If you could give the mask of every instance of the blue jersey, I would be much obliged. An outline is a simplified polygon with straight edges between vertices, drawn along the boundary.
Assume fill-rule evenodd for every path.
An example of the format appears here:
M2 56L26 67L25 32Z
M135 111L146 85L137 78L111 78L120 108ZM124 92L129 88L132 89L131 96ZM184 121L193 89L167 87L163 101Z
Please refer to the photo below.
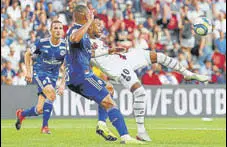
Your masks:
M62 39L59 45L54 45L50 42L50 38L45 38L37 41L31 49L31 51L33 55L33 63L34 61L33 67L33 71L34 75L43 76L47 76L56 80L57 80L59 73L60 66L61 66L64 61L65 56L66 52L66 48L65 41Z
M94 75L92 71L90 66L91 54L91 43L88 34L86 33L78 43L72 42L70 40L70 35L81 27L81 25L75 24L68 30L66 38L67 38L67 48L65 60L66 66L66 83L68 86L68 88L77 93L87 98L96 101L99 105L105 97L110 93L108 91L105 87L105 82L100 79Z
M81 26L82 25L75 24L68 30L66 38L67 48L65 60L66 62L66 73L67 71L66 80L66 84L68 85L74 83L74 84L77 83L79 84L82 80L84 78L92 74L92 71L90 66L91 52L91 45L89 37L87 33L86 33L80 41L80 42L77 43L73 42L70 41L70 36L74 31L78 30Z

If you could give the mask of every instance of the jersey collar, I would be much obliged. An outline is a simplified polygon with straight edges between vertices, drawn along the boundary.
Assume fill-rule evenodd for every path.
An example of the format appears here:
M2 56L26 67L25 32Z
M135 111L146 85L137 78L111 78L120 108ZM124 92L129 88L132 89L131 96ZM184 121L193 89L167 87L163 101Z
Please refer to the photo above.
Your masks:
M59 44L56 45L52 44L51 40L51 36L49 39L49 41L51 45L51 46L56 47L57 47L61 44L61 40L59 43Z

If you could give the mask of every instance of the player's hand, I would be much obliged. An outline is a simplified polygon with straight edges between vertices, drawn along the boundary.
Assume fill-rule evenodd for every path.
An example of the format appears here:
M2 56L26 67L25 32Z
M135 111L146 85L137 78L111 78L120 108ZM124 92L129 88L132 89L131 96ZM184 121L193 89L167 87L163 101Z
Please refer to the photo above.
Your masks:
M92 22L94 19L94 10L89 10L86 17L87 17L88 22Z
M60 85L57 90L58 95L62 96L64 94L65 84L61 85Z
M91 49L95 49L94 50L98 48L98 44L94 42L91 46L93 48Z
M29 83L33 82L32 81L32 74L31 73L27 73L25 77L25 80Z

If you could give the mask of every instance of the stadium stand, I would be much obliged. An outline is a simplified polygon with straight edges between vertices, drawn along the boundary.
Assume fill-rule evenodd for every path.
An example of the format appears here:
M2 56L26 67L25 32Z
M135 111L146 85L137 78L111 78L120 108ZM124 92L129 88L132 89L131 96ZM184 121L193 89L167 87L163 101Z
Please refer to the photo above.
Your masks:
M57 0L53 1L49 0L1 0L1 84L14 85L26 85L25 76L26 70L23 57L25 52L37 39L49 36L49 27L51 21L57 19L63 22L65 33L72 24L72 16L73 8L79 4L86 4L90 9L95 10L95 15L103 20L105 27L104 33L108 45L113 46L120 46L128 48L145 49L154 50L158 52L162 52L176 58L186 67L192 71L210 76L209 84L226 84L226 0ZM149 70L138 74L142 75L142 83L148 85L181 84L200 84L197 82L189 81L184 81L182 75L165 68L159 65L153 65ZM194 34L190 26L193 19L201 15L207 17L212 20L213 32L205 37L201 37ZM103 76L98 69L94 68L99 74ZM165 17L165 11L169 11Z

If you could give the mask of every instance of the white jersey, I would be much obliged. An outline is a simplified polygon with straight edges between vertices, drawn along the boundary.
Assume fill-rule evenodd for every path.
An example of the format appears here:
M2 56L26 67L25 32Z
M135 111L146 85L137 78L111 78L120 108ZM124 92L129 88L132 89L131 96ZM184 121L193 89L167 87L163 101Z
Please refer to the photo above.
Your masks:
M126 57L126 59L122 59L119 55L107 55L94 58L92 58L91 62L101 69L101 70L111 78L111 80L115 81L115 82L123 84L125 87L130 89L132 85L133 85L137 82L139 82L139 80L135 72L137 70L139 70L151 64L150 60L149 51L144 50L140 49L133 49L123 55L127 56ZM92 44L96 44L98 50L108 50L108 46L105 45L103 41L97 38L95 39L90 39L91 43Z

